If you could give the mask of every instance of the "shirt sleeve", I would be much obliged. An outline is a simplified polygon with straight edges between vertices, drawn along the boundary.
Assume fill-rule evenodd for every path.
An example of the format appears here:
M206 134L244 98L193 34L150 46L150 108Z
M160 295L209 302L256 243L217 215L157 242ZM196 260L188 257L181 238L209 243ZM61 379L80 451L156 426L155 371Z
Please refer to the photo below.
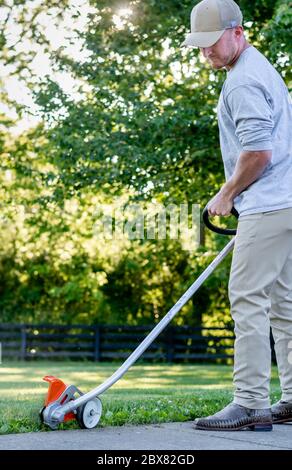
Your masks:
M247 85L242 85L233 89L227 96L227 104L233 121L236 128L236 135L243 149L249 151L272 150L272 133L274 126L272 108L272 102L266 96L263 90L257 86Z

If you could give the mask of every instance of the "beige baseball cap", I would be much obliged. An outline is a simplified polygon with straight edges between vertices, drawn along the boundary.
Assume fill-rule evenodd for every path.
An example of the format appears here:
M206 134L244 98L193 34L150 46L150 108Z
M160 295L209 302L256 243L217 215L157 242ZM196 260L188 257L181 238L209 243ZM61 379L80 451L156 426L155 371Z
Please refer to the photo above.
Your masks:
M187 35L186 39L181 46L204 47L209 47L215 44L220 38L226 30L242 24L243 16L239 6L232 0L203 0L194 7L191 13L191 33Z

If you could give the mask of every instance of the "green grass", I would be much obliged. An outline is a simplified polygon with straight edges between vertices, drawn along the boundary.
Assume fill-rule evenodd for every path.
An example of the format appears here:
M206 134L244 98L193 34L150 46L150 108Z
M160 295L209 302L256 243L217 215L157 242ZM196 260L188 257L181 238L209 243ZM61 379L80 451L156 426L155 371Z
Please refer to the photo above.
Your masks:
M140 424L191 420L197 417L211 414L227 404L232 398L232 367L221 365L188 365L148 364L140 363L132 367L120 381L102 395L103 411L99 426L131 424ZM47 429L39 421L38 413L43 405L43 401L47 391L47 383L42 381L43 375L55 375L61 379L67 384L74 384L84 392L88 391L96 387L112 374L119 366L111 363L96 364L84 362L68 362L64 363L46 362L16 363L8 362L0 365L0 434L36 431ZM276 370L272 370L271 395L273 400L279 399L280 393ZM60 425L60 429L78 428L76 421Z

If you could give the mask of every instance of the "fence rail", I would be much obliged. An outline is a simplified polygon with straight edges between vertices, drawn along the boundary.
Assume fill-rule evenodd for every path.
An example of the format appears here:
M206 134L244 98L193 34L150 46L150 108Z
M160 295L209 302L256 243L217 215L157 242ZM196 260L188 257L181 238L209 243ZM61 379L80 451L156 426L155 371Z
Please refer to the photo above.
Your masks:
M154 325L140 326L100 325L95 326L79 325L29 324L0 324L0 351L2 351L2 359L32 360L40 358L45 359L65 359L101 361L125 360L152 329ZM144 353L141 359L149 361L182 362L226 362L233 359L234 334L232 330L225 328L211 328L169 325L156 339ZM271 334L272 359L275 363L274 342Z
M37 325L29 324L0 324L0 341L2 348L2 358L12 358L23 360L29 360L41 358L46 359L83 359L97 361L117 360L126 359L152 329L154 325L140 326L134 326L100 325L96 326L78 325L72 325L68 326L48 324ZM144 353L142 359L150 361L185 362L228 360L233 358L233 346L234 338L233 331L223 328L209 328L181 326L168 326Z

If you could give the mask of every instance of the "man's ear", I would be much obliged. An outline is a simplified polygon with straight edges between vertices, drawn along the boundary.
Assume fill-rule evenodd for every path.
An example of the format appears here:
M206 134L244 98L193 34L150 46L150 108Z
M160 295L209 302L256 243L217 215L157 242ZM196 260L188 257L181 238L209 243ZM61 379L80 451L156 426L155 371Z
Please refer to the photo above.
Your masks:
M244 31L242 26L237 26L233 29L235 30L235 34L238 39L242 37L244 35Z

